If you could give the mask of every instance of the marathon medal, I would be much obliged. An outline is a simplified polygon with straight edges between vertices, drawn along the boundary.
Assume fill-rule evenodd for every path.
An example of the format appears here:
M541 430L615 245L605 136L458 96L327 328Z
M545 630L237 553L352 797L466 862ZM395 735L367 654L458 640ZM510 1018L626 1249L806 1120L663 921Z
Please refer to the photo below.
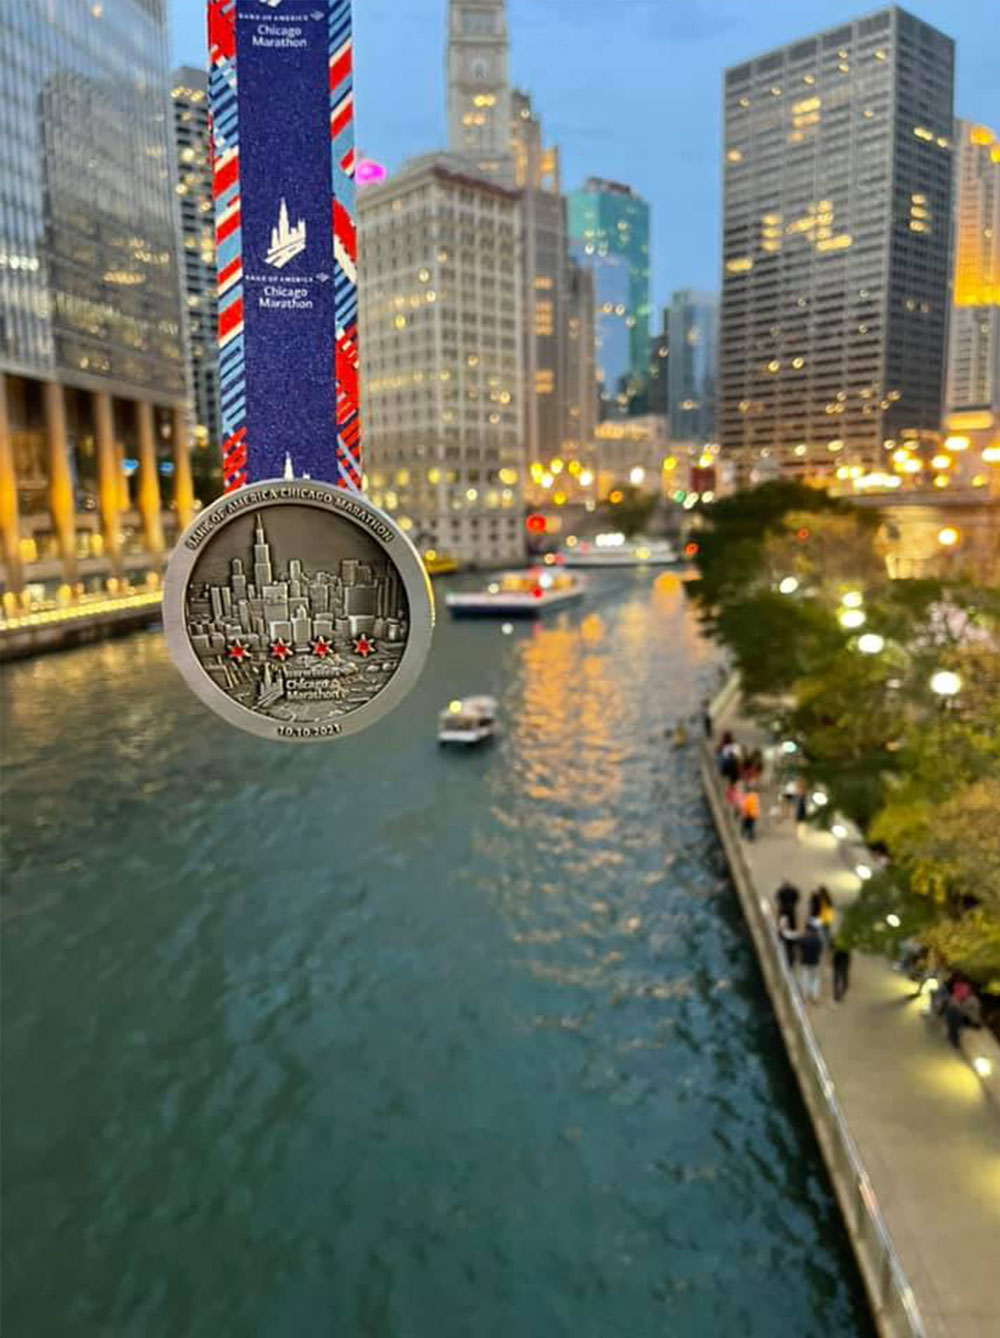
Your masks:
M199 514L176 544L164 584L164 623L168 647L189 687L224 719L250 732L281 741L318 741L361 730L391 710L414 684L428 655L434 618L430 585L418 554L396 523L363 497L359 406L351 0L209 0L208 9L224 494Z

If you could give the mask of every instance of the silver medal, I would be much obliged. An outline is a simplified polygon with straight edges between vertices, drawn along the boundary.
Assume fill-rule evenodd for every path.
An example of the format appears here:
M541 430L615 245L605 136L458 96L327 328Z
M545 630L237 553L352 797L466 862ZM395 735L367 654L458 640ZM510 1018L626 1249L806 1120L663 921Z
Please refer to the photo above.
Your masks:
M317 741L360 731L392 710L416 682L430 649L434 610L429 580L415 547L387 516L363 497L326 483L305 480L254 483L216 500L201 512L180 539L170 561L164 584L163 614L168 649L186 681L203 702L230 723L259 736L282 741Z

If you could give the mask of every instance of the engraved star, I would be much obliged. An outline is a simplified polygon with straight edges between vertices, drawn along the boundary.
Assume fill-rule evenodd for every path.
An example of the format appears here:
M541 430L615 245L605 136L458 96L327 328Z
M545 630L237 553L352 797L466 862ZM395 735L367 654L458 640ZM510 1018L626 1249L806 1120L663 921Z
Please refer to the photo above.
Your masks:
M332 645L324 636L317 636L310 644L311 652L314 656L321 659L326 658L331 654L332 649Z
M270 653L272 658L282 663L293 655L293 649L289 643L282 638L277 638L270 646Z
M367 638L366 634L360 634L354 641L354 650L356 654L364 659L366 659L376 651L375 643Z
M226 653L228 658L238 663L249 657L250 652L248 647L243 644L240 640L235 640L227 649Z

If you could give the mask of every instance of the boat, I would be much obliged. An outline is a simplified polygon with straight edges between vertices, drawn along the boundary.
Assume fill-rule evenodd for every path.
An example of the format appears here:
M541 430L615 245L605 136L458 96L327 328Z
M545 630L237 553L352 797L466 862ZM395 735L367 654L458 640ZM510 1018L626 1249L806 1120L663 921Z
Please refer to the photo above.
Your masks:
M559 554L562 564L567 567L611 568L669 566L678 564L680 560L679 554L672 544L664 540L627 540L623 534L598 534L594 539L580 539L574 547L565 547Z
M563 570L530 569L502 574L483 591L448 593L445 606L454 617L480 617L533 618L581 599L586 590L581 578Z
M495 735L497 727L497 700L490 696L481 695L454 700L440 713L438 727L438 744L457 744L465 746L474 745L486 741Z
M457 559L448 554L438 553L434 550L428 550L425 554L423 559L425 568L430 577L455 573L460 569Z

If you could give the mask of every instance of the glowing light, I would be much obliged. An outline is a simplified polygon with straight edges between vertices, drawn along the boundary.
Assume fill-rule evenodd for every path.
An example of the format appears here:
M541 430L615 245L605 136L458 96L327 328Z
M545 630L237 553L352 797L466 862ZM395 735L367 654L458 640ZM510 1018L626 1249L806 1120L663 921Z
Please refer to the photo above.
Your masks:
M594 480L594 475L592 471L588 469L584 469L580 471L579 480L581 486L586 487L590 486Z
M831 827L831 831L835 838L842 841L848 837L848 831L842 824L836 823Z
M623 499L624 495L621 491L616 489L609 494L609 501L614 505L619 504Z
M798 751L798 745L792 740L784 740L781 745L781 752L787 755L792 755Z
M799 582L797 578L793 576L789 576L782 579L779 585L779 590L781 594L789 595L795 593L799 588Z
M857 591L848 591L842 597L841 601L844 607L850 609L860 608L863 604L863 596L861 592Z
M954 527L946 526L939 531L937 537L939 544L945 547L953 547L959 542L959 532Z
M511 635L514 629L512 624L510 622L506 622L501 625L501 632L505 635Z
M962 679L958 674L949 670L937 670L930 680L930 688L936 694L943 697L950 697L956 695L962 688Z
M355 183L360 187L377 184L385 180L388 174L385 166L374 160L362 158L357 161L355 169Z
M813 804L817 807L825 807L829 801L829 797L825 792L817 790L811 795Z
M972 1065L977 1074L982 1078L988 1078L992 1073L992 1065L990 1060L984 1056L977 1056L972 1060Z
M936 470L947 470L951 465L951 460L949 456L943 455L936 455L932 458L931 465Z
M946 450L953 451L962 451L968 449L970 445L970 441L968 437L959 435L953 435L946 438L944 444Z
M841 626L848 630L854 630L864 625L866 621L866 615L862 609L850 609L848 608L841 611L838 615L838 620Z
M861 636L858 641L858 649L865 654L878 654L884 649L885 641L881 635L869 632Z
M873 871L869 865L860 862L855 868L855 872L858 878L864 882L869 881L873 876Z
M630 470L629 477L630 483L635 486L641 485L645 478L645 471L643 467L639 466L635 466Z
M900 918L896 913L891 913L886 916L886 923L893 928L899 928L901 924Z

